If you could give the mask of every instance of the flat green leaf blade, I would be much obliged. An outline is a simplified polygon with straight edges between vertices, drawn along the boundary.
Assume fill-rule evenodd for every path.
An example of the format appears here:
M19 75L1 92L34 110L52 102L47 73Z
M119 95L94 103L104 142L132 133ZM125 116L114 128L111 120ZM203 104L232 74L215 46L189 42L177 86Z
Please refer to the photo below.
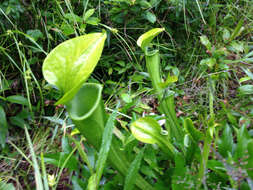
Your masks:
M142 160L145 148L145 146L135 158L133 162L131 164L128 170L128 172L126 176L125 181L124 190L132 190L134 186L137 174L141 164L141 160Z
M232 131L229 125L227 123L226 126L224 130L221 138L219 139L218 144L218 149L221 155L225 158L227 158L229 154L232 154L233 146L233 136Z
M65 93L61 100L58 101L57 104L64 103L70 100L80 88L85 81L90 75L93 71L96 65L100 58L104 45L106 37L106 33L94 33L82 36L71 39L64 42L59 45L50 52L46 58L43 64L43 69L42 67L44 78L51 84L56 86Z
M22 96L18 95L11 95L13 96L9 96L5 99L8 101L12 103L14 103L28 106L29 104L28 100Z
M96 190L97 189L96 178L96 174L94 174L91 176L90 177L88 181L88 184L86 190Z
M247 148L248 144L250 141L251 140L249 134L245 125L243 125L237 132L237 144L236 146L234 158L236 158L238 160L242 158L246 153Z
M83 19L85 21L93 15L95 11L95 9L89 9L89 10L85 12Z
M2 106L0 106L0 143L3 148L4 148L6 140L6 136L8 131L7 127L7 123L6 116L5 112Z
M148 48L148 46L153 39L159 34L165 30L164 28L156 28L152 29L145 33L140 36L137 41L137 45L142 48L143 52L147 46Z
M151 13L153 12L148 11L146 12L145 13L145 18L150 22L154 24L156 22L156 18L155 14Z
M253 80L253 73L247 68L241 67L241 68L248 76L249 77Z
M202 132L195 128L195 127L191 119L190 118L186 118L184 121L184 127L188 134L192 137L194 141L198 142L199 140L203 140L204 138L204 136Z
M207 48L207 50L211 51L212 46L211 48L212 45L208 38L206 37L208 36L202 35L204 36L200 36L200 40L203 45Z
M0 181L0 190L15 190L15 188L13 184L11 183L7 183L3 181Z
M252 171L253 165L253 140L250 140L250 141L247 146L247 148L249 156L247 160L247 164L246 166L248 175L252 178L253 178L253 169Z
M60 168L64 166L64 168L68 168L70 171L74 171L78 169L78 160L73 156L70 157L68 162L66 163L64 163L67 158L68 158L69 154L70 153L59 152L58 153L54 153L46 154L44 156L44 162L48 164L51 164L55 166Z
M242 95L248 95L253 94L253 85L242 85L244 86L240 86L238 89L239 93Z
M116 108L110 116L107 122L103 133L102 142L98 157L98 160L96 164L96 171L95 176L97 184L98 184L101 178L103 171L103 170L105 166L108 154L110 149L113 133L114 126L114 122L116 118L117 114L117 111Z

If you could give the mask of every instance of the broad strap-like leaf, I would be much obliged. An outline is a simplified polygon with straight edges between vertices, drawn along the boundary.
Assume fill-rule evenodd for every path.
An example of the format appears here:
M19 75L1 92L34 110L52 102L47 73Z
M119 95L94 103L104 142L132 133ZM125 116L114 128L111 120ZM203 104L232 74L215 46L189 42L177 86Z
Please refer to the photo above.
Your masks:
M137 154L137 155L131 164L128 170L128 172L125 179L124 190L131 190L135 187L134 186L136 180L136 177L138 173L138 171L140 168L142 158L143 158L145 147Z
M231 128L227 123L223 131L221 138L219 139L217 145L218 143L218 150L221 155L225 158L226 158L230 155L228 154L232 154L233 152L234 143L233 138L233 134Z
M119 107L119 103L116 108L110 116L107 121L105 127L103 134L101 147L99 151L98 158L96 165L96 170L95 177L97 185L98 185L100 180L102 176L103 171L105 167L107 159L110 149L113 135L114 123L116 119L117 115L117 108Z
M13 184L12 183L8 183L4 181L1 180L0 183L0 190L15 190L15 188Z
M100 58L104 45L106 37L106 33L93 33L71 39L64 42L60 44L49 53L44 62L42 67L44 77L49 83L54 85L62 91L63 91L64 95L56 104L61 104L65 103L71 99L76 93L87 79L93 71L96 65Z
M252 179L253 177L253 172L252 167L253 169L253 140L251 139L248 144L247 146L248 154L247 164L246 166L248 174Z
M137 41L137 45L142 48L142 49L145 53L145 49L149 46L150 43L157 35L165 30L164 28L155 28L153 29L152 29L145 33L140 36Z
M186 131L192 138L195 142L197 142L204 139L204 134L202 132L195 128L195 127L191 119L190 118L186 118L184 121L184 127Z

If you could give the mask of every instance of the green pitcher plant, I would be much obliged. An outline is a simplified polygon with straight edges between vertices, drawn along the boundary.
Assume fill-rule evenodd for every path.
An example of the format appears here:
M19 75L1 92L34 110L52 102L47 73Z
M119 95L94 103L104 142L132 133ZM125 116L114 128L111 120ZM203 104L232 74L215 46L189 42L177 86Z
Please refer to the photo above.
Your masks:
M154 38L159 34L165 30L164 28L154 28L143 34L139 37L137 41L137 45L142 49L145 55L146 64L147 70L150 76L152 83L152 85L158 98L161 111L166 115L166 128L169 133L170 137L175 138L178 142L182 142L183 137L182 130L179 125L178 122L175 111L174 98L172 94L165 96L165 91L163 87L163 83L160 72L160 57L159 50L157 49L152 49L150 48L152 44L151 43Z
M70 117L78 130L86 139L88 143L92 145L98 152L100 149L104 130L108 117L105 111L104 104L102 98L102 85L93 83L84 83L93 71L102 53L106 37L106 33L93 33L71 39L64 42L59 45L48 54L43 64L43 74L48 83L54 85L63 92L63 97L55 104L64 104ZM130 163L125 154L120 148L121 147L115 135L112 140L108 157L109 163L124 176L127 174ZM153 190L153 187L142 178L141 175L137 175L135 183L140 189Z

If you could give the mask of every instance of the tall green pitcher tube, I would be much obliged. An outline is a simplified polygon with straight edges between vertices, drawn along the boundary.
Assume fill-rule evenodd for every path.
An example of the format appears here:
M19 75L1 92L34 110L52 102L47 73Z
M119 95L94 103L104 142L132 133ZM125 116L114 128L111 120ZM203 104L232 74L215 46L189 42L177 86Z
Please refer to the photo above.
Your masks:
M102 137L105 121L106 123L106 116L104 112L104 107L101 96L102 90L102 86L98 84L88 84L83 85L82 87L74 97L74 98L67 103L66 106L68 112L75 125L80 132L87 140L91 144L97 149L99 149Z
M166 116L167 117L166 128L169 132L173 134L180 143L182 139L182 132L178 123L176 116L174 104L174 96L166 97L164 99L163 91L164 91L162 87L160 86L162 82L161 78L160 69L160 55L158 50L154 50L150 52L146 50L145 56L146 62L146 66L152 82L152 85L156 92L159 100L160 102L160 107L162 111Z
M105 124L106 124L107 118L102 99L102 86L99 84L89 83L85 83L82 87L77 93L72 100L66 103L67 110L73 122L82 135L86 138L88 143L94 146L94 148L98 151L100 147L102 140L103 132ZM125 176L127 173L130 165L123 151L119 148L120 146L118 140L114 137L113 137L108 158L111 165L123 175ZM153 187L149 184L139 175L138 175L136 179L136 184L140 189L147 190L153 190Z

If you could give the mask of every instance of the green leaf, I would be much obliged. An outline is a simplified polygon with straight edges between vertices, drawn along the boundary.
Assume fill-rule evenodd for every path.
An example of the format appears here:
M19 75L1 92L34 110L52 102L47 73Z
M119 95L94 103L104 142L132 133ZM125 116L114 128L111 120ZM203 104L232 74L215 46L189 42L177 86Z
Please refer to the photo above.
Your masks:
M235 152L235 158L239 160L240 159L246 154L247 147L249 142L250 142L250 137L247 130L245 125L243 125L237 132L237 144Z
M105 128L103 134L102 142L98 157L98 160L96 164L96 170L95 177L97 186L101 178L103 172L104 166L105 168L107 158L110 148L113 134L114 122L116 118L117 114L117 110L115 109L111 115L106 123ZM117 108L119 105L118 103Z
M72 142L74 142L76 146L78 151L81 158L87 165L91 173L93 173L93 169L88 157L88 156L85 151L84 152L82 145L81 147L81 142L79 142L69 135L68 137L70 138Z
M233 41L231 42L229 47L231 47L229 48L233 50L232 51L238 52L242 52L240 53L244 52L244 43L243 42L239 42Z
M214 58L208 58L206 59L202 59L200 63L200 65L206 65L210 68L212 69L213 67L216 63L216 59Z
M61 139L61 144L62 152L66 153L70 153L72 151L72 147L70 146L69 139L65 136L64 135Z
M0 106L0 143L3 148L5 147L6 138L8 130L7 125L6 115L4 110L2 106Z
M141 164L141 160L142 160L145 148L145 147L139 152L141 153L138 153L134 160L131 164L128 170L128 172L126 176L125 181L124 190L132 190L134 186L136 179L137 174Z
M137 45L142 48L143 51L145 51L145 50L149 45L151 42L157 35L165 30L164 28L155 28L153 29L152 29L145 33L140 36L137 41Z
M14 103L28 106L29 104L28 100L22 96L18 95L11 95L13 96L9 96L5 99L8 101L12 103Z
M131 103L132 101L132 99L130 95L125 93L121 94L121 96L122 100L126 103Z
M226 42L228 41L230 37L230 33L228 29L225 28L223 31L223 41Z
M233 146L233 136L232 132L231 127L227 124L223 132L222 136L218 141L218 149L221 155L225 158L227 158L230 153L232 154Z
M172 181L172 189L175 190L187 189L186 184L183 182L179 182L178 184L178 180L179 181L185 177L185 173L187 172L186 170L184 156L183 158L182 154L176 154L175 159L175 168L173 172Z
M152 6L148 1L144 0L140 0L139 3L141 7L141 8L146 9L153 7Z
M74 176L73 175L71 181L73 185L72 188L72 190L83 190L87 185L79 176L78 178L78 174Z
M195 128L195 126L193 124L192 120L190 118L186 118L184 121L184 127L187 133L191 136L194 141L199 142L199 141L204 139L204 136L202 132Z
M232 114L230 109L226 108L226 106L222 101L221 105L223 109L226 114L229 121L230 122L234 125L236 126L237 125L237 121L236 117Z
M208 36L202 35L204 36L200 36L200 40L203 45L207 48L207 50L211 51L211 44L207 37Z
M253 178L253 169L252 171L253 165L253 140L251 140L248 144L247 148L249 156L247 160L247 164L246 166L248 175L252 178Z
M60 90L64 92L64 96L55 104L63 104L69 101L75 95L82 85L88 78L93 71L96 65L100 58L103 48L106 37L106 33L93 33L71 39L64 42L59 45L50 52L46 58L43 64L43 69L42 67L44 78L51 84L57 86Z
M82 22L82 18L77 15L76 15L72 13L68 13L63 16L71 22L80 22L78 23Z
M64 23L61 24L60 28L62 31L64 35L68 36L75 33L75 29L69 24L64 22Z
M32 38L35 40L33 41L37 41L39 39L43 39L44 38L43 34L40 30L36 29L34 30L29 30L25 33L28 35Z
M48 164L51 164L55 166L60 168L64 165L64 161L68 158L69 154L70 153L59 152L58 153L54 153L46 154L44 156L44 162ZM68 168L69 170L74 171L78 169L78 163L77 159L73 156L70 157L70 158L64 167L64 168Z
M240 86L238 89L239 93L242 95L249 95L253 94L253 85L242 85L244 86Z
M169 85L178 81L178 76L172 75L174 76L170 76L170 74L169 74L165 82L161 83L160 82L160 87L163 88L167 88Z
M88 181L88 185L86 189L89 190L97 190L96 175L97 174L93 174L89 179Z
M7 183L3 181L2 182L0 178L0 190L15 190L15 188L13 184L11 183Z
M25 120L19 116L12 116L14 117L9 117L9 120L12 125L15 125L19 127L24 128L24 125L27 125L27 121L26 123Z
M243 26L244 20L243 16L238 23L232 34L229 39L229 41L231 41L237 37L238 36L239 36L242 31L244 27Z
M154 24L156 21L156 17L152 12L148 11L146 13L145 11L144 17L150 22Z
M253 56L253 51L250 51L249 53L245 55L245 58L249 58L249 57Z
M100 20L99 18L95 17L90 17L86 22L86 23L91 25L95 25L95 26L99 24Z
M89 9L89 10L85 12L83 19L85 21L87 21L88 17L89 18L94 14L95 10L96 9Z
M241 68L248 76L249 77L253 80L253 73L247 68L241 67Z
M247 81L251 79L250 77L243 77L239 79L239 82L242 83Z

